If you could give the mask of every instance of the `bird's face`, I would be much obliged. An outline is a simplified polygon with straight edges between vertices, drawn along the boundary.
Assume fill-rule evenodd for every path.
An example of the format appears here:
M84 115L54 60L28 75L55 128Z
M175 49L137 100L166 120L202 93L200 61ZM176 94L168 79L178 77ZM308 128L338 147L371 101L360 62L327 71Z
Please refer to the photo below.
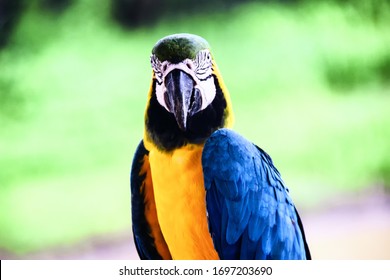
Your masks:
M145 121L145 144L157 146L160 150L169 151L187 144L201 144L218 128L231 126L232 120L232 114L229 96L211 54L209 45L204 39L196 35L186 34L175 34L163 38L157 42L152 51L151 58L151 64L153 71L153 78L146 110Z
M177 122L178 127L184 131L187 129L187 123L188 119L209 106L214 99L216 94L216 88L213 73L213 60L210 52L208 48L202 49L202 47L207 47L200 44L199 49L196 53L193 59L190 52L182 61L173 60L173 62L168 60L161 61L155 53L151 54L151 63L156 81L156 86L155 93L159 104L169 112L173 114ZM161 46L157 45L155 52L158 52Z

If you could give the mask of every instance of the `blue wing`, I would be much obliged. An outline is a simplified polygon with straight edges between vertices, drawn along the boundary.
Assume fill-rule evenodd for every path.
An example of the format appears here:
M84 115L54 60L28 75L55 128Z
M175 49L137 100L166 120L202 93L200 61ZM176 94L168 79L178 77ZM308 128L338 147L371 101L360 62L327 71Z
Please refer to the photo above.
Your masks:
M302 224L298 214L278 171L274 166L268 154L233 131L226 129L220 129L212 134L206 143L203 152L202 161L206 191L206 199L209 223L209 229L213 239L215 247L221 259L310 259L310 253L306 243Z

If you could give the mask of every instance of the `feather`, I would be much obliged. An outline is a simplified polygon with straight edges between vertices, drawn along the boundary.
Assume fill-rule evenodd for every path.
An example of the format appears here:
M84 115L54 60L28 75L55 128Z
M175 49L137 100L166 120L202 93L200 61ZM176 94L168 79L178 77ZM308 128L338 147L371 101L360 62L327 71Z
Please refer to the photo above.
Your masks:
M243 259L304 259L309 257L303 245L305 243L302 226L292 222L297 220L297 213L288 192L279 173L268 154L236 133L228 129L219 129L210 136L205 145L202 156L202 164L205 184L209 226L210 232L213 238L215 247L221 259L228 259L236 257Z

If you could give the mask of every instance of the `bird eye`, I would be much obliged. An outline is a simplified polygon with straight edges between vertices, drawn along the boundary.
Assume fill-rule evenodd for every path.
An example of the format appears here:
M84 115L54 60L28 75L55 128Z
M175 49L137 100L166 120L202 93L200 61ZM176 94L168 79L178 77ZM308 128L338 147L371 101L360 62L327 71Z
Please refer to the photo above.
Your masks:
M192 64L188 62L187 61L186 65L188 68L192 70Z

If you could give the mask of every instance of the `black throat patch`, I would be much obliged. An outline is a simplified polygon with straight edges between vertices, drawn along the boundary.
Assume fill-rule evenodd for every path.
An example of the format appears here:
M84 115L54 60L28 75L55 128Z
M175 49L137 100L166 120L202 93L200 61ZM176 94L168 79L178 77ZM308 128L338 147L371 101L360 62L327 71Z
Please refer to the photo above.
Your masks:
M227 104L223 93L220 87L216 76L214 74L214 78L216 90L216 96L210 105L201 111L188 118L187 123L187 130L185 131L180 130L173 114L169 112L162 106L158 103L155 91L156 80L153 81L153 85L152 94L149 105L147 109L147 114L145 122L147 133L153 143L162 151L170 151L188 144L203 144L213 132L218 129L224 127L226 118L225 111Z

